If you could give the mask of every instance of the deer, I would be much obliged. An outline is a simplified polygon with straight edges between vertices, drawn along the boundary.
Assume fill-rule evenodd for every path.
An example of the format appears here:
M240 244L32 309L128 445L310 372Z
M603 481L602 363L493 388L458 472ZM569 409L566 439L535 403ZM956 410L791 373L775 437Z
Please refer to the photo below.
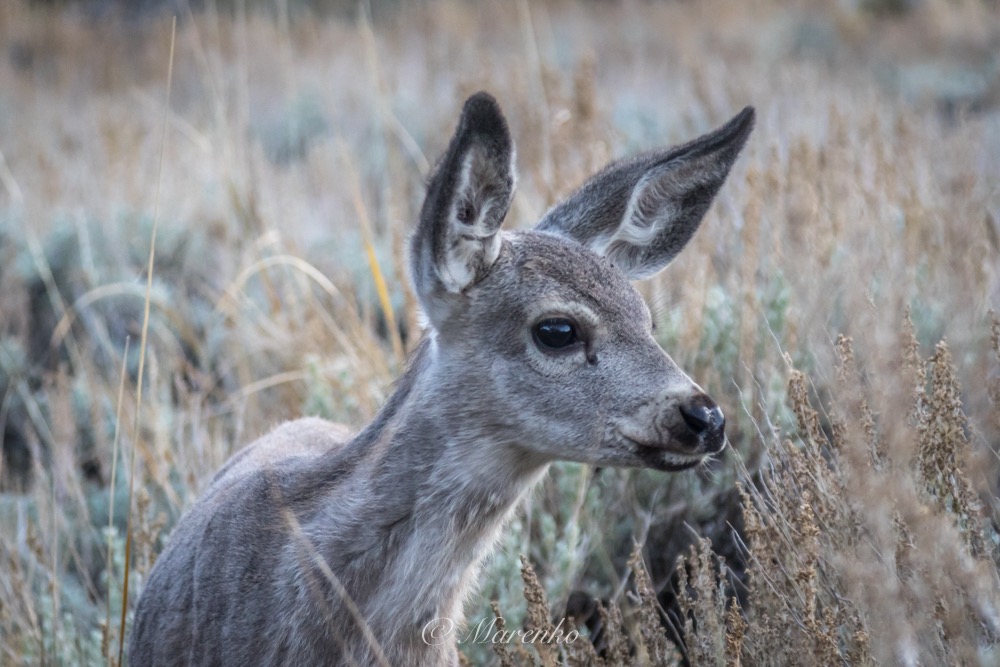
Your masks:
M752 131L756 112L748 106L718 129L688 143L612 162L547 211L533 229L501 230L515 192L515 148L506 119L492 95L481 91L465 101L454 135L431 173L409 250L411 280L426 326L388 400L370 423L354 436L345 427L315 417L290 420L233 455L177 523L147 578L135 610L128 651L131 665L383 665L458 666L457 640L431 641L424 630L435 618L464 623L463 607L506 522L554 461L677 472L697 466L726 448L725 419L721 408L675 364L654 338L651 312L633 283L660 272L690 241Z

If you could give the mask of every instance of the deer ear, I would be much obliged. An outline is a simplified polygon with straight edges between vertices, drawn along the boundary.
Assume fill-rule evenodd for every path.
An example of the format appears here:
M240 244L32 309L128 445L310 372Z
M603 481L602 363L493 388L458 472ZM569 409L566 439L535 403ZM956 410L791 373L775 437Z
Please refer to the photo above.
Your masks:
M650 276L661 270L682 250L696 230L753 128L755 114L752 107L747 107L722 127L683 146L654 152L632 159L612 163L590 179L576 192L550 210L537 226L537 230L553 233L572 238L604 256L634 280Z
M431 175L418 226L411 245L411 268L417 292L425 311L433 323L438 301L449 301L451 295L459 294L482 278L498 257L500 246L500 228L510 206L515 186L514 147L507 124L495 99L484 91L472 96L466 101L455 133L446 152Z

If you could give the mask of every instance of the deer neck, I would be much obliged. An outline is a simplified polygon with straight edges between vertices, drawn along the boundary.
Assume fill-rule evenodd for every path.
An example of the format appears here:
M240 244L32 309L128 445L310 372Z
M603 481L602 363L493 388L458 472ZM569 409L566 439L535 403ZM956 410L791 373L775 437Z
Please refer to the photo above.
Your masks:
M433 619L444 617L462 623L462 604L474 586L481 561L493 546L501 529L523 497L545 473L549 462L531 454L504 435L505 429L487 411L465 403L460 389L442 381L443 370L435 367L433 341L424 340L413 356L409 368L379 416L347 447L358 450L358 467L349 491L340 497L353 504L362 499L364 520L342 528L335 550L359 549L378 572L379 581L364 610L373 627L393 628L405 634Z

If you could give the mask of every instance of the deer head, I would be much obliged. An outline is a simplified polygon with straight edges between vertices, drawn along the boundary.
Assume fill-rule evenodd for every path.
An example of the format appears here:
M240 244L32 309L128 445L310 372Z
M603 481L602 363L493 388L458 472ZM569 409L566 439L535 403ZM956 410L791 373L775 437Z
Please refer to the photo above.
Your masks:
M652 276L668 265L690 240L753 128L754 112L749 106L719 129L690 143L610 164L547 213L532 231L505 232L501 228L513 197L516 178L514 145L499 106L489 94L479 92L466 102L454 137L431 177L410 253L413 281L428 323L435 385L470 432L489 432L489 440L538 461L569 460L604 465L676 470L692 466L725 448L724 415L716 403L672 361L653 338L650 311L631 282Z

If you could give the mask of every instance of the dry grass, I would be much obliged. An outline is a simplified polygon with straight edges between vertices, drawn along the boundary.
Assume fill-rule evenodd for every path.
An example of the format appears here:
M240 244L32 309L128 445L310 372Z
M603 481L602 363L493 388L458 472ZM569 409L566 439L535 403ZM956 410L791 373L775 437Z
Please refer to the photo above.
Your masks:
M733 449L699 474L668 475L559 466L515 520L484 577L476 619L493 617L486 601L496 598L508 627L537 627L572 614L596 644L509 650L502 663L633 664L1000 664L996 521L1000 432L1000 323L988 311L1000 309L1000 19L990 3L928 1L903 14L868 10L873 3L696 3L466 3L446 1L375 11L376 21L233 13L180 16L170 106L164 105L170 31L168 19L92 24L72 12L0 4L0 492L0 664L114 664L118 653L127 517L133 517L129 605L176 519L233 449L287 417L317 413L358 427L377 411L417 334L414 301L404 283L405 236L421 202L423 175L446 140L464 95L485 87L501 99L519 146L520 187L509 224L526 225L608 158L689 138L749 103L757 106L760 122L750 145L691 246L663 276L643 285L668 353L725 407ZM155 269L148 302L143 293L157 187L160 191ZM141 411L136 399L144 303L150 305ZM488 645L463 647L473 665L495 660ZM137 502L126 500L133 461Z

